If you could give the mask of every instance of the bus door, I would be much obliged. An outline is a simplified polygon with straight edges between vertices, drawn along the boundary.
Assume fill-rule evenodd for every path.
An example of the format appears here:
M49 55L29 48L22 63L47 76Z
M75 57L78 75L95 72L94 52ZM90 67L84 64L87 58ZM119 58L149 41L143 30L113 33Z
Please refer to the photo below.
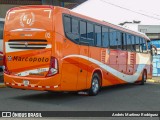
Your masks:
M81 59L80 57L79 62L78 78L77 89L82 89L86 88L87 83L86 82L87 80L88 66L86 65L88 61L85 60L87 59ZM88 57L89 53L89 48L88 43L82 43L84 44L79 46L80 50L80 55L84 56L85 58L85 56ZM85 44L87 45L84 45Z
M73 56L74 57L68 57L64 59L63 58L62 65L62 71L61 82L61 86L63 90L76 90L77 80L77 75L79 67L78 64L78 58L77 58ZM69 56L72 55L79 54L79 46L74 44L74 43L69 40L64 40L63 49L63 57Z
M61 77L62 89L65 90L77 90L77 85L79 66L79 58L74 55L79 55L79 45L77 44L75 44L79 42L79 21L75 18L72 17L68 15L67 14L64 18L65 32L69 39L65 38L63 41L62 47L63 51L62 50L63 55L63 59L64 58L62 62L62 72Z

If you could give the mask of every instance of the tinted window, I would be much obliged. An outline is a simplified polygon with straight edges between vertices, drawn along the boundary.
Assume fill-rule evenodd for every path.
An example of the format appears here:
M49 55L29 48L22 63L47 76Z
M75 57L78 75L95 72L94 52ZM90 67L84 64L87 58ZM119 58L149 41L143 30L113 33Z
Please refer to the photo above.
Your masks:
M102 46L108 48L109 46L109 32L108 28L104 28L103 26L102 31Z
M132 51L136 51L135 38L135 36L131 35L131 43L132 43L131 47Z
M86 28L86 22L80 21L80 34L81 38L87 38L87 34L85 33L87 33Z
M127 37L125 33L123 33L123 37L122 41L123 45L122 48L123 50L127 50L127 38L125 37Z
M4 23L2 22L0 22L0 39L3 39L3 35Z
M143 48L143 42L141 37L140 39L140 52L143 52L142 46Z
M139 37L136 36L135 45L136 43L136 52L137 52L141 51L138 49L140 48L139 43Z
M93 28L93 24L89 23L87 23L87 38L90 39L94 39L94 33Z
M147 53L147 44L145 39L142 39L142 49L144 53Z
M102 37L100 36L102 36L101 31L101 26L99 26L95 25L95 34L96 46L101 46L101 41Z
M72 33L80 34L79 33L79 29L78 20L72 18Z
M110 29L110 48L113 49L117 49L117 43L116 38L117 40L116 30L112 29Z
M71 18L70 17L66 17L65 15L64 20L64 24L65 32L71 32Z
M64 25L66 36L71 40L77 43L79 42L79 27L78 20L70 17L66 17L65 15L64 20Z
M127 34L127 50L131 51L132 50L131 47L132 43L131 42L131 35Z
M117 47L118 49L122 49L122 33L118 31L117 34L117 40L116 38L117 42Z

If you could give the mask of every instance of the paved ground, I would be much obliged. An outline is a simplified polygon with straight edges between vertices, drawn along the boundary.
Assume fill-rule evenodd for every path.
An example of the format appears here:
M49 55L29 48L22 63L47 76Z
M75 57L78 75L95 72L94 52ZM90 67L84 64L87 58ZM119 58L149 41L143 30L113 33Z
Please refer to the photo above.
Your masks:
M90 97L92 96L78 95L77 95L69 93L52 93L37 91L31 91L15 89L7 88L1 88L0 91L0 111L12 111L10 110L17 111L37 111L35 110L42 111L94 111L92 110L99 111L138 111L136 110L145 111L160 111L160 84L156 84L148 83L147 84L143 86L139 85L127 85L117 86L105 88L96 96Z
M90 97L92 96L88 96L81 94L77 95L70 93L52 93L37 91L31 91L15 89L7 88L1 88L0 91L0 111L160 111L160 84L152 83L146 83L144 86L140 85L134 85L132 84L128 85L124 85L111 87L103 88L100 93L96 96ZM155 118L147 117L139 117L141 118L135 117L121 117L93 118L90 117L86 118L67 118L67 120L72 120L76 119L81 120L85 119L90 120L94 119L97 120L97 119L108 120L160 120L160 118L154 117ZM53 119L59 120L66 120L66 118L56 118ZM0 119L4 120L8 120L5 118L0 118ZM47 120L48 119L52 119L54 118L44 118Z

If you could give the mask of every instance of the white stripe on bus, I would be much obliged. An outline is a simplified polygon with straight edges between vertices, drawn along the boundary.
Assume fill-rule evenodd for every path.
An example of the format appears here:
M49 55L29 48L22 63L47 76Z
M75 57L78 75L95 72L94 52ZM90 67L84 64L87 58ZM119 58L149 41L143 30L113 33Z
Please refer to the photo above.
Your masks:
M14 75L19 76L27 76L31 74L29 73L39 74L37 73L45 72L49 71L49 68L41 68L37 69L29 70L21 72L20 72ZM39 72L40 69L46 70L45 71L41 71Z
M143 70L149 59L149 57L144 57L139 54L141 53L137 53L139 57L139 61L140 59L139 63L144 63L139 65L138 66L136 73L132 74L134 75L129 75L122 73L115 69L99 61L89 57L81 55L75 55L77 54L65 56L66 57L62 58L62 60L68 58L76 57L81 58L82 58L91 62L97 65L105 70L109 72L115 76L116 76L122 80L130 83L134 83L138 78Z
M28 31L35 31L33 32L38 31L47 31L44 29L32 28L18 28L20 29L16 29L9 31L11 32L15 32Z

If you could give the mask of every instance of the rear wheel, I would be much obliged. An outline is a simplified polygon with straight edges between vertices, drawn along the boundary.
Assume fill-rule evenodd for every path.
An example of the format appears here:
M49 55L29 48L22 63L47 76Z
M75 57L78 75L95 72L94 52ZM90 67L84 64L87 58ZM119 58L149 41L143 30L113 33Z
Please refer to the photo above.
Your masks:
M91 85L91 89L90 87L88 94L89 92L89 95L93 96L97 95L100 89L100 78L98 74L96 73L94 73L92 77Z
M147 75L146 71L144 71L142 77L142 79L140 85L144 85L144 83L145 83L147 79Z

